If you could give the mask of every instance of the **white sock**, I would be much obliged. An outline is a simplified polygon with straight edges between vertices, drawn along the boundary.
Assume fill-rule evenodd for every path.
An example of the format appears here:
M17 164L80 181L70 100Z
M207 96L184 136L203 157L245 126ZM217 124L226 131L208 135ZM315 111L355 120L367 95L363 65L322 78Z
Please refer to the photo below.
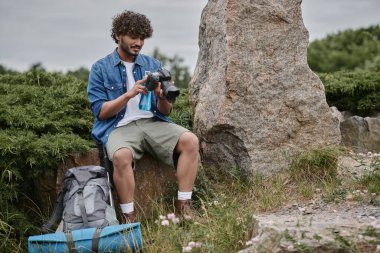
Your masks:
M130 213L134 211L134 203L132 202L125 204L120 204L121 209L122 213Z
M182 192L178 191L178 200L190 200L192 196L192 191L190 192Z

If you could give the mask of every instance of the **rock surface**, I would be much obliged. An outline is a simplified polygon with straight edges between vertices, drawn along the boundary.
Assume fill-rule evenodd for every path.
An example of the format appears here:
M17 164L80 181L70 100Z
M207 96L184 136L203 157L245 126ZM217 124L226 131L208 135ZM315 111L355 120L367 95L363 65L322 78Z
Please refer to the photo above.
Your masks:
M331 204L321 201L302 204L294 204L274 213L255 215L253 221L252 246L238 253L295 252L375 252L377 246L370 241L380 240L377 235L380 233L380 228L375 228L371 225L380 222L380 208L372 205L355 203Z
M256 171L267 174L287 165L287 157L295 152L339 144L340 140L339 120L333 116L326 102L323 85L317 76L308 68L306 56L308 41L308 33L303 23L301 13L301 0L272 1L268 0L210 0L202 13L199 37L199 46L200 50L194 75L190 85L190 99L193 112L193 121L194 131L200 139L203 165L211 165L229 168L235 166L246 175Z
M380 118L366 117L365 118L358 116L353 116L345 119L340 125L342 137L342 144L353 149L356 152L380 152Z

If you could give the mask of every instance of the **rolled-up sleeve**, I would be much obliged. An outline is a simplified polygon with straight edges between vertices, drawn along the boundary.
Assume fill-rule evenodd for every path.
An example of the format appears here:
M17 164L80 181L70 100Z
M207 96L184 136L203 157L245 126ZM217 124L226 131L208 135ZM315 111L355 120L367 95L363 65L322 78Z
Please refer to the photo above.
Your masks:
M103 78L101 70L98 64L94 64L91 69L89 77L88 85L87 89L88 97L90 103L90 107L95 117L99 120L99 115L104 102L108 101L108 98L106 90L104 86L104 78Z

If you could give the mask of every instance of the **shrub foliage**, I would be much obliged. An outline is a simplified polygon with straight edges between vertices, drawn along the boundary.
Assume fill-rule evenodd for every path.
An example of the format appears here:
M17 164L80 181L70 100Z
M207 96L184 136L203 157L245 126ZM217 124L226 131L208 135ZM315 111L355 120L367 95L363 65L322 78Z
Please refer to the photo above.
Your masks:
M325 38L311 42L308 48L308 62L311 69L317 72L333 72L343 70L357 70L380 71L380 26L378 25L354 30L350 29L329 35Z
M331 106L336 106L341 111L349 111L360 116L367 116L380 111L380 72L374 72L363 71L357 72L347 72L341 71L339 72L318 74L324 84L327 102Z
M90 132L92 125L92 114L88 106L86 91L86 83L78 79L60 74L43 72L37 70L29 72L11 75L0 75L0 152L1 156L0 163L1 174L0 191L0 225L0 237L1 241L0 250L22 248L24 245L17 245L30 233L33 226L31 222L37 219L29 219L26 214L28 210L24 209L26 200L32 189L34 179L45 174L54 173L60 163L70 154L87 152L95 143L91 140Z
M375 112L380 111L380 77L379 73L380 67L380 26L376 25L365 28L355 29L348 29L334 34L330 34L325 38L311 42L308 48L308 64L313 71L317 72L324 84L326 89L326 95L327 101L330 106L335 106L341 111L348 111L360 116L370 116Z

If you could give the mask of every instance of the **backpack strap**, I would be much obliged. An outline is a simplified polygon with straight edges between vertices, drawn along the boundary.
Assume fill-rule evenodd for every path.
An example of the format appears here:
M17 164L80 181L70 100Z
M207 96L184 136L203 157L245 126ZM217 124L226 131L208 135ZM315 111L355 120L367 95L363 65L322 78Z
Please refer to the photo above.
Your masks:
M93 252L97 253L99 249L99 244L100 234L102 230L102 228L97 228L94 233L92 240L92 250L91 248L92 252Z
M71 231L66 231L65 234L67 242L68 252L69 253L76 253L75 245L73 239L73 237Z
M84 199L83 194L83 190L84 186L83 186L79 188L77 192L78 194L78 202L81 212L81 214L83 222L85 228L89 227L89 224L85 207Z
M41 229L42 233L49 233L54 232L51 228L60 220L61 220L63 212L63 199L65 194L65 190L64 190L59 193L59 194L56 202L54 208L53 212L47 222L43 224Z

